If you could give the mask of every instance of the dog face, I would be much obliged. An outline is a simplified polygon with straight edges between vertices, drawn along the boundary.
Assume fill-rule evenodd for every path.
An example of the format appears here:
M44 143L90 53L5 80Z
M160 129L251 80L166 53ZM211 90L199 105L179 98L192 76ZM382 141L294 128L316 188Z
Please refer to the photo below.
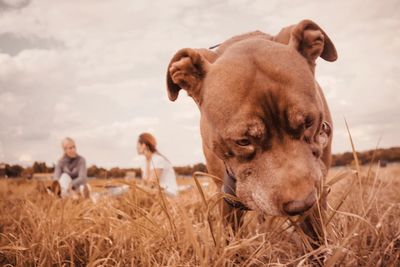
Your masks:
M236 194L242 203L251 208L272 215L292 215L299 214L309 209L316 201L319 187L328 167L332 129L329 112L321 91L314 77L315 58L324 55L325 59L332 61L337 57L333 45L323 31L314 22L304 21L284 29L275 37L258 32L235 37L222 44L216 52L205 50L183 49L176 54L169 65L167 79L170 100L176 100L180 88L185 89L198 105L201 112L201 133L204 146L210 150L223 162L228 172L236 178Z

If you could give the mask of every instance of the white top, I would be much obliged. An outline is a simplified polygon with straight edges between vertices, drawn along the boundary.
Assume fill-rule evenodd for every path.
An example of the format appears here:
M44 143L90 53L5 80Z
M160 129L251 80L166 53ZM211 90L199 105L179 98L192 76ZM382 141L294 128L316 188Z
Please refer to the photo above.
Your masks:
M150 168L151 170L156 169L160 169L160 177L157 178L159 178L160 186L165 189L166 192L170 194L175 195L178 193L178 186L176 180L176 175L172 165L169 161L162 156L156 153L155 152L152 156L150 163ZM144 174L144 178L149 176L146 172L145 163L142 167L142 173Z

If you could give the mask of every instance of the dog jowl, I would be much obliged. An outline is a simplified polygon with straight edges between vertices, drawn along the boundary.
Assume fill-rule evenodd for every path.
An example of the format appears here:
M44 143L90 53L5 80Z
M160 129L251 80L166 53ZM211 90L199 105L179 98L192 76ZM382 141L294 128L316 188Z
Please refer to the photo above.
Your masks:
M204 152L209 172L220 177L226 177L221 188L230 188L228 192L236 195L240 202L240 207L230 203L233 208L245 208L271 215L295 215L302 214L313 207L321 193L320 189L330 164L331 158L332 123L328 107L321 89L315 79L315 63L318 57L334 62L337 58L335 47L326 33L315 23L309 20L304 20L299 23L282 29L275 37L258 31L236 36L222 43L215 49L199 49L185 48L178 51L170 61L167 72L167 86L169 99L175 102L181 89L186 90L196 103L201 113L200 126Z

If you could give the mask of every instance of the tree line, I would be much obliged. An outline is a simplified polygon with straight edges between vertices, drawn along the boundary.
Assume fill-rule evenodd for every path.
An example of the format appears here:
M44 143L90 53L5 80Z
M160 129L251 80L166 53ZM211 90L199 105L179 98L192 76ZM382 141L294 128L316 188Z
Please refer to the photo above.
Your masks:
M31 178L34 173L50 173L54 172L54 165L48 167L45 162L34 162L32 166L25 168L19 165L11 165L3 163L0 164L0 177L24 177ZM362 152L356 152L360 164L367 164L371 162L376 162L378 161L387 163L392 162L400 162L400 147L393 147L391 148L370 150ZM141 168L122 168L116 167L108 169L93 165L88 168L88 177L107 178L120 178L124 177L128 174L135 174L136 177L142 177ZM174 167L175 171L178 175L191 176L195 171L207 172L206 164L201 163L184 166ZM334 154L332 158L332 167L349 165L354 163L354 157L352 151L339 154Z
M25 168L19 165L12 165L4 163L0 164L0 177L21 177L32 178L35 173L53 173L55 166L49 166L44 162L34 162L33 165ZM133 175L138 178L142 177L142 172L140 168L123 168L115 167L108 169L94 165L88 167L87 172L88 177L105 178L122 178L129 174ZM202 162L197 164L184 166L174 167L175 171L178 175L191 175L197 171L207 172L206 166Z
M400 147L393 147L391 148L370 150L362 152L356 152L359 163L363 165L367 164L371 162L376 162L378 161L386 163L392 162L396 162L400 161ZM332 158L332 166L343 166L355 163L354 162L354 157L352 152L346 152L339 154L334 154Z

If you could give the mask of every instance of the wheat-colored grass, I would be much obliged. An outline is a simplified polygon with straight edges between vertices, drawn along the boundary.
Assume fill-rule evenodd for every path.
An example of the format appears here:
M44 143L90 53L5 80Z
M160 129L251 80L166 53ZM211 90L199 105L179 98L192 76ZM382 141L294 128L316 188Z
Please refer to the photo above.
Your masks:
M376 164L370 168L366 166L353 170L349 167L331 170L328 179L332 181L327 217L329 222L326 226L326 244L315 250L310 249L303 235L285 218L266 217L263 221L254 212L248 212L239 235L233 236L230 230L223 227L217 204L221 196L212 185L207 188L195 186L174 199L166 198L159 192L149 194L132 185L130 192L121 197L105 197L96 203L86 199L59 199L43 192L40 181L0 180L0 265L8 266L202 266L307 266L319 261L326 266L399 266L400 254L400 165L392 164L382 169ZM98 186L104 184L104 180L98 180L93 183Z

